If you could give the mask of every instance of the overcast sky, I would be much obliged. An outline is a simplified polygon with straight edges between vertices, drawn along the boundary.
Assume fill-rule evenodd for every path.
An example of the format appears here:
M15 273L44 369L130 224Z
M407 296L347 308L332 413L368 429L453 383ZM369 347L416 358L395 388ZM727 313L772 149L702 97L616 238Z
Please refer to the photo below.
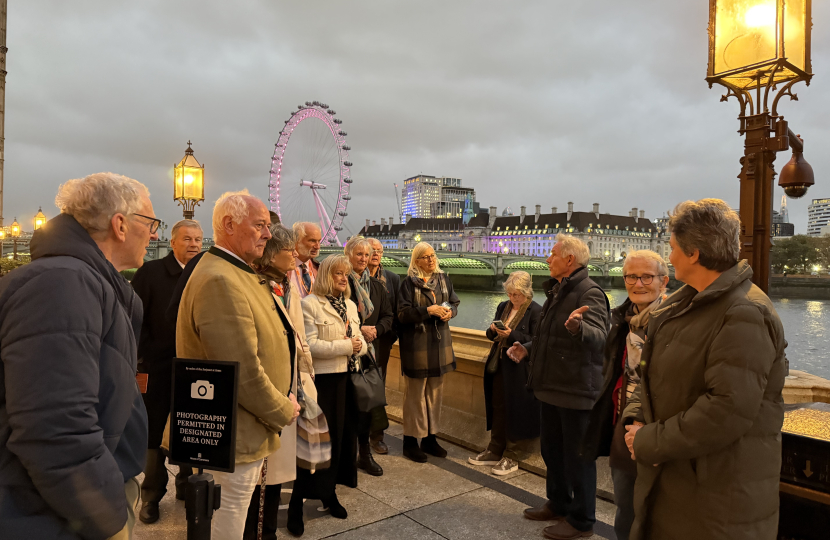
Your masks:
M653 219L683 200L717 196L737 207L742 139L737 133L737 102L719 103L723 89L706 85L708 0L622 2L618 0L511 2L282 1L268 0L144 0L137 2L102 0L9 0L6 100L5 222L16 216L27 229L40 204L49 218L55 216L54 195L62 181L108 170L136 178L149 186L157 215L172 225L182 214L172 199L172 167L192 139L197 158L206 164L206 200L195 216L208 224L213 202L222 192L245 187L267 200L270 161L280 128L299 103L315 99L328 103L343 121L351 151L353 185L347 225L356 232L366 218L398 217L392 184L419 173L458 177L475 190L481 206L542 206L544 213L573 201L577 210L589 211L596 201L604 212L625 214L635 205ZM798 232L805 232L808 199L829 197L830 135L830 5L814 1L813 64L815 76L810 87L796 86L799 102L783 102L779 109L805 140L805 158L813 165L817 183L803 199L789 201L790 216ZM781 152L776 162L777 171L791 157ZM783 192L776 187L776 209Z

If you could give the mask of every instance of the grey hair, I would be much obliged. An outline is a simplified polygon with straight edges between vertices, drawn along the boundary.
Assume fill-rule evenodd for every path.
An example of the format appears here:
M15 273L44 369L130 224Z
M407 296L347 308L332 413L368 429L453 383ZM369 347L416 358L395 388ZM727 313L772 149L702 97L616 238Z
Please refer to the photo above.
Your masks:
M274 223L269 229L272 236L266 243L262 256L253 263L260 266L269 266L274 255L280 251L289 249L294 250L296 243L293 231L287 228L280 223Z
M316 228L322 234L321 227L317 224L313 222L295 222L292 227L297 242L302 241L307 235L306 227L310 226Z
M171 231L171 238L175 238L178 231L182 228L197 228L203 234L202 228L199 222L195 220L183 219L176 223L173 227Z
M370 242L365 237L361 236L354 236L349 239L344 247L344 254L351 259L355 251L360 247L366 247L371 255L372 247Z
M648 249L644 249L642 250L636 250L631 252L627 255L623 264L623 274L625 274L625 270L629 262L635 259L646 260L654 263L658 276L669 276L669 271L668 266L664 259L657 253ZM666 290L664 286L662 290Z
M312 287L312 293L318 296L323 297L332 294L333 286L332 274L339 269L344 269L346 274L350 274L352 270L352 266L348 258L344 255L332 255L323 260L319 269ZM346 291L343 293L347 299L351 297L351 289L347 279Z
M126 216L140 211L143 197L149 197L149 191L142 183L128 177L109 172L100 172L78 179L69 180L60 186L54 202L62 213L72 216L90 234L100 233L108 230L113 216L120 213Z
M719 272L723 272L737 264L740 254L740 219L737 213L722 200L713 198L696 201L688 201L678 204L670 215L669 228L677 244L687 256L693 255L694 250L699 250L699 262L705 268Z
M590 252L586 244L581 240L571 235L563 233L558 233L555 239L556 243L560 245L560 256L563 257L573 255L578 266L583 267L587 266L590 259Z
M528 272L520 271L515 271L510 273L503 285L505 292L509 293L511 290L520 293L529 299L533 299L532 282L532 278Z
M218 237L224 235L222 222L225 216L230 216L234 224L241 224L249 215L252 204L252 200L259 200L249 193L247 189L235 192L225 192L218 198L214 206L212 220L212 224L214 237Z
M422 273L416 262L427 250L432 249L434 252L434 248L427 242L419 242L413 249L407 275L414 277L428 277ZM440 261L438 260L436 254L436 268L433 273L443 273L440 267Z

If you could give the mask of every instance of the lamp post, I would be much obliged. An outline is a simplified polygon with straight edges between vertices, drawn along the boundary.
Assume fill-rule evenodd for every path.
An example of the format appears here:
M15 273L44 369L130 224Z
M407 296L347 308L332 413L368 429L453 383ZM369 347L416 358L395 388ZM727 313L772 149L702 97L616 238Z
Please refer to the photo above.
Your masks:
M190 140L183 159L180 162L174 165L174 198L183 208L183 215L185 219L193 219L195 206L204 200L204 164L201 164L194 158Z
M42 212L42 207L39 207L38 213L34 216L33 221L34 230L36 231L45 225L47 220L46 216Z
M809 85L812 76L810 51L811 39L811 0L710 0L708 83L710 87L717 82L728 89L721 102L735 96L740 106L740 134L745 136L745 151L741 161L740 184L741 258L747 259L753 269L753 282L766 293L769 285L774 171L773 165L777 152L793 149L792 159L782 169L778 183L791 198L802 197L814 182L812 169L802 156L803 141L790 130L787 123L777 110L779 100L785 96L797 101L797 95L792 93L792 87L801 80Z
M21 232L19 223L17 222L15 217L13 222L10 228L10 233L13 239L13 259L16 260L18 259L17 248L17 242Z

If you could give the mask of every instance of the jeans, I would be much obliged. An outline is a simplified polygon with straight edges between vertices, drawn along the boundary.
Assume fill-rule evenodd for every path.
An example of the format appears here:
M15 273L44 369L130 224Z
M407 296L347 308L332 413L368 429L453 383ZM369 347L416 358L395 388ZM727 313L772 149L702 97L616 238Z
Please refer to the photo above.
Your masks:
M221 485L221 507L215 511L212 523L212 540L239 540L243 537L247 515L253 493L256 486L260 481L263 458L251 463L242 464L236 463L235 472L231 473L216 471L210 471L214 478L215 483Z
M636 473L633 473L619 469L611 468L611 472L614 489L614 498L617 507L614 524L614 529L618 540L628 540L631 527L634 521L634 488L636 480Z
M580 457L578 451L587 429L591 411L568 409L548 404L543 402L541 406L541 453L547 468L546 490L551 509L557 514L566 518L567 522L579 531L587 531L592 529L595 522L596 498L596 462L586 460Z

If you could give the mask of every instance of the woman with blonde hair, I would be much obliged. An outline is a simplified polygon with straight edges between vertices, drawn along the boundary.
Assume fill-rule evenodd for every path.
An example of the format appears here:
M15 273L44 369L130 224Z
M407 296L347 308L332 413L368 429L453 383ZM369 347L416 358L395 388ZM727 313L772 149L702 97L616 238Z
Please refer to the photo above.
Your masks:
M449 320L456 315L460 301L455 294L449 277L439 268L437 257L432 245L421 241L413 250L407 276L402 280L398 308L398 317L400 324L400 351L402 372L406 382L403 408L404 430L403 455L416 462L427 462L427 453L439 457L446 457L447 453L438 443L436 437L439 427L443 390L443 375L456 367L449 324ZM422 438L419 448L417 438Z
M335 492L336 484L357 488L357 429L358 411L349 386L349 373L357 370L359 358L367 352L367 345L360 330L360 321L356 305L349 298L351 293L348 279L352 266L344 255L332 255L324 260L319 269L310 294L302 300L305 331L311 354L317 392L317 401L327 420L331 442L331 460L329 468L312 472L299 468L288 510L287 528L295 537L304 533L303 512L303 499L319 499L334 518L346 519L348 513L338 500Z
M523 271L516 271L511 273L503 285L509 299L498 305L493 322L486 331L487 338L493 342L485 367L484 386L487 427L491 434L488 448L476 456L467 459L471 464L493 466L492 473L496 475L505 475L518 470L518 462L528 458L532 450L533 440L540 436L540 404L526 389L529 372L527 358L517 361L508 357L507 351L515 342L524 343L531 341L541 316L542 307L533 300L532 281L530 274Z

